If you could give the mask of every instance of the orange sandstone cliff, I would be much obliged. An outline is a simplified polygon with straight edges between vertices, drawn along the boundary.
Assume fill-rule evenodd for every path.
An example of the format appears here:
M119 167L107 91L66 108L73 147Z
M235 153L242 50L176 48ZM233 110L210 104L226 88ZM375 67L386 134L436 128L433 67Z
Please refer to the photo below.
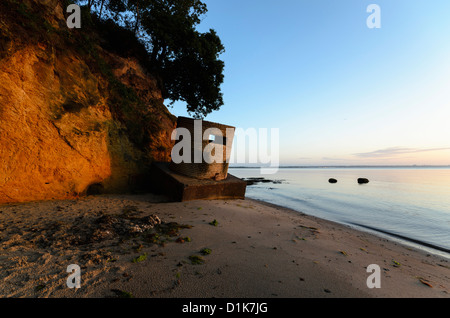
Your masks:
M150 164L154 161L169 161L172 144L170 137L177 122L164 105L159 82L132 52L108 50L111 45L100 34L93 31L92 27L71 30L67 28L63 0L2 0L0 4L0 203L73 198L83 194L112 193L121 193L141 190L148 178Z

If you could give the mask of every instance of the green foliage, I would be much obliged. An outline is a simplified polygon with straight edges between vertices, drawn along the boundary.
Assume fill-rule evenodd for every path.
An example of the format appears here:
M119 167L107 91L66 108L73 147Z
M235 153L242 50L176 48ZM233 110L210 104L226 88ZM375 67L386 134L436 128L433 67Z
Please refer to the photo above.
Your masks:
M148 255L146 254L148 253L145 253L141 255L132 259L133 264L134 263L138 263L146 260Z
M201 21L202 16L207 12L207 6L199 0L89 0L89 6L95 8L100 16L115 19L104 21L111 28L117 28L111 24L120 25L134 35L123 37L125 32L114 33L118 46L127 47L130 40L136 37L146 49L148 65L152 72L160 77L164 85L164 97L174 101L184 101L187 105L187 110L197 118L201 118L218 109L224 104L222 91L220 87L224 79L224 62L218 58L225 50L217 33L213 30L203 33L197 31L196 27Z
M116 289L112 289L111 291L115 293L118 298L134 298L134 295L133 297L132 293Z
M151 2L149 9L143 12L141 23L143 31L150 39L151 63L156 66L163 79L169 98L173 101L184 101L187 105L187 110L195 116L201 118L218 109L223 105L223 98L220 87L223 82L224 61L219 60L219 56L225 50L216 32L212 30L206 33L200 33L194 28L200 23L200 19L207 11L206 5L196 0L160 0Z
M189 260L190 260L192 265L199 265L204 264L205 260L200 256L196 255L191 255L190 257L189 255Z
M210 255L212 252L212 250L208 248L204 248L199 252L203 255Z
M223 73L224 67L224 62L218 59L218 55L224 50L219 38L213 29L207 33L202 34L195 31L185 35L186 42L174 58L164 61L163 74L169 97L172 101L180 100L187 103L187 111L200 118L220 109L223 104L223 96L221 92L220 87L224 79Z
M400 263L394 260L392 260L393 266L395 267L399 267L402 265Z
M120 82L114 75L111 69L104 59L94 53L96 59L101 73L108 79L110 87L110 92L109 105L114 118L123 123L127 130L130 140L137 146L141 148L146 147L153 135L159 131L160 125L153 114L149 111L147 106L143 103L134 90Z
M7 14L7 18L14 22L15 26L20 28L14 30L14 34L17 38L17 33L24 37L32 43L44 42L48 42L52 39L49 34L56 30L48 22L41 13L42 5L36 4L32 6L23 1L15 0L2 0L0 4L0 10L3 14Z

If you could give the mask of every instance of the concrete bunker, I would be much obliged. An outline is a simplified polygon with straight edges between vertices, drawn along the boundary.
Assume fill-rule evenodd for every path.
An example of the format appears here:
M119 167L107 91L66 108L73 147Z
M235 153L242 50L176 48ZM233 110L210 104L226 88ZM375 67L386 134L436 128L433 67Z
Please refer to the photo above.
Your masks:
M155 193L164 194L174 201L213 200L236 199L245 199L246 182L228 173L229 164L235 131L235 127L216 123L183 117L179 117L177 122L176 141L172 153L172 161L168 163L154 163L152 168L151 181ZM174 160L174 155L179 152L178 157L183 157L183 160ZM179 134L181 130L185 133L182 139Z
M183 117L179 117L177 123L177 129L186 129L191 137L186 144L190 144L188 160L178 163L171 162L170 167L172 171L183 175L202 180L211 179L218 181L227 179L228 175L229 161L231 153L235 131L235 127L225 125L211 122ZM186 141L177 141L182 142L186 143ZM219 153L215 153L219 149Z

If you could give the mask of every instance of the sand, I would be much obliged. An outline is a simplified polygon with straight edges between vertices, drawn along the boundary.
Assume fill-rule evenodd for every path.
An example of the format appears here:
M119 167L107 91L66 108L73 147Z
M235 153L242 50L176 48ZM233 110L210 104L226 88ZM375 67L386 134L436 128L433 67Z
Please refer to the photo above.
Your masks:
M410 298L450 298L450 259L342 225L255 200L197 201L182 203L165 202L164 198L152 195L123 196L91 196L74 200L2 205L0 211L0 297L53 298L65 297L88 298L110 298L131 296L137 298L369 298L375 297ZM81 288L67 288L68 268L72 263L81 267ZM372 264L380 266L380 288L368 289L367 280L372 273L367 273L367 267Z

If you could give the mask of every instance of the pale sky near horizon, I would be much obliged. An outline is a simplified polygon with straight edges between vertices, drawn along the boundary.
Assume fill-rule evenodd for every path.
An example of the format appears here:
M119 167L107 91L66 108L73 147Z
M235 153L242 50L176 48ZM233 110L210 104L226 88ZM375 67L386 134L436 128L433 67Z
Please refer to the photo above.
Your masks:
M280 165L450 165L450 5L449 0L368 0L203 0L208 6L208 12L198 30L216 29L227 51L221 57L225 62L225 80L222 87L225 104L220 111L215 112L204 119L243 128L280 128ZM372 3L381 7L381 29L368 29L366 22L370 14L365 10ZM177 116L187 116L184 104L177 103L170 111Z

